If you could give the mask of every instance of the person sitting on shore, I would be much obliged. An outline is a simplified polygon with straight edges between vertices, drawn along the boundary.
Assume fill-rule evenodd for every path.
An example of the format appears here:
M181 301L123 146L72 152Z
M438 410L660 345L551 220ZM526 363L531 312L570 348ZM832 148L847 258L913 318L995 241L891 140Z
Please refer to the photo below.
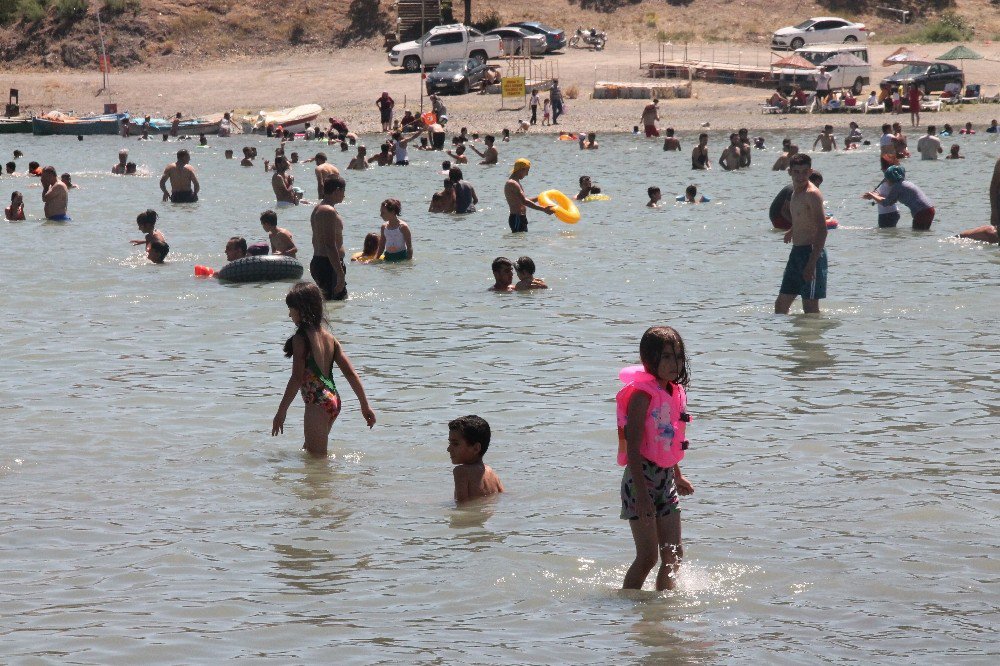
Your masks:
M416 118L413 114L410 109L406 109L401 120L401 127L404 132L412 131L421 127L417 122Z
M110 173L117 175L124 175L129 153L127 149L121 149L118 154L118 163L113 166Z
M647 190L649 200L646 205L646 207L653 208L658 208L661 204L659 203L662 197L661 190L659 187L651 186Z
M374 262L378 259L379 235L373 232L369 232L364 238L362 251L352 254L351 261L365 264Z
M792 106L805 106L809 98L808 94L799 86L795 86L791 99Z
M527 256L521 256L514 264L515 271L519 281L514 286L514 291L524 291L536 289L549 289L543 279L534 277L536 268L533 260Z
M293 240L292 235L288 230L277 226L277 214L272 210L266 210L260 216L260 222L264 231L268 234L270 245L271 254L287 256L295 258L297 254L297 248Z
M950 152L945 159L955 160L956 159L965 159L965 155L960 155L960 148L959 144L952 144L950 148Z
M367 151L366 147L362 145L357 145L357 154L350 162L346 168L348 170L365 170L369 168L366 156Z
M789 105L789 99L782 94L780 84L775 91L766 101L767 106L776 107L782 112L787 112Z
M11 193L11 205L5 208L5 218L9 221L21 221L25 220L23 196L18 190Z
M876 93L873 89L870 94L865 103L865 108L872 108L878 105L879 101Z
M452 180L445 178L442 192L433 193L428 212L435 213L451 213L455 212L455 194Z
M675 136L675 131L673 127L669 127L665 129L665 135L663 145L663 151L681 151L681 146L680 141Z

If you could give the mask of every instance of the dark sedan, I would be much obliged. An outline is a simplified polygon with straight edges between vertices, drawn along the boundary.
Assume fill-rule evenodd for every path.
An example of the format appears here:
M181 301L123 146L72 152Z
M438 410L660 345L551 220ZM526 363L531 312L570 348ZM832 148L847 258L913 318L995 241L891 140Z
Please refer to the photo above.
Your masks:
M563 30L553 28L539 22L528 21L509 24L513 26L522 28L536 34L540 34L546 36L547 48L548 53L564 48L567 44L567 39Z
M427 75L426 86L428 93L437 93L454 92L464 94L470 92L473 87L480 85L488 67L474 59L454 59L443 61L431 72Z
M964 72L957 67L946 63L933 63L931 64L912 64L908 65L898 72L884 79L881 83L894 85L905 84L917 84L925 93L943 91L949 83L957 83L960 88L964 88Z

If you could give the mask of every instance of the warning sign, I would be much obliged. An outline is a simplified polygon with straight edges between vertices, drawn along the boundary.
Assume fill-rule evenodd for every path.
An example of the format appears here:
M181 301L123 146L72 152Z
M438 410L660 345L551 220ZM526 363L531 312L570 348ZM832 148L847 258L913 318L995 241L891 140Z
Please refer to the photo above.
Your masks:
M501 79L501 93L503 98L523 98L525 95L525 77L505 77Z

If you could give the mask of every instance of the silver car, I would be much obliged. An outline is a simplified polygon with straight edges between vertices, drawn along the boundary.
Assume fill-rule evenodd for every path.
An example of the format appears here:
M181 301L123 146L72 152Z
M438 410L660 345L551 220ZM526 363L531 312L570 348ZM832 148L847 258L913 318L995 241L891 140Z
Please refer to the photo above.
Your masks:
M530 55L543 55L547 49L547 41L544 35L534 34L527 30L514 26L508 26L490 30L486 34L499 36L504 48L504 53L508 55L528 55L522 52L522 47L530 48Z
M796 50L806 45L837 43L847 43L866 42L870 36L865 24L852 22L838 17L814 17L794 26L785 27L773 32L771 47L776 50L785 49Z

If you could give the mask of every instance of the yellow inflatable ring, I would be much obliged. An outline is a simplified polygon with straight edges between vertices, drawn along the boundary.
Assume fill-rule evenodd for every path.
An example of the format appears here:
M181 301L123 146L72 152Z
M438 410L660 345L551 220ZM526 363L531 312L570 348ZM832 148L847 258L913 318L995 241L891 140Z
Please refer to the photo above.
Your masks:
M561 192L553 189L541 192L538 196L538 204L544 207L554 206L554 215L563 222L570 224L574 224L578 222L580 218L580 213L576 205L571 199Z
M609 195L601 194L592 194L587 196L583 200L584 202L599 201L603 201L610 200L611 197Z

